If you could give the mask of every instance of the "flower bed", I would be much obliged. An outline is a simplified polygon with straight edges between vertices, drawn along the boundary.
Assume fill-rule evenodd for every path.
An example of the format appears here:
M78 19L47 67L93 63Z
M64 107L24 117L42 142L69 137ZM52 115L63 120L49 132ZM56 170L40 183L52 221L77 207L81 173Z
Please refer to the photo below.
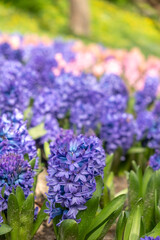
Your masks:
M112 224L118 219L116 226L116 240L137 240L146 236L158 237L159 233L160 216L159 211L159 193L160 143L159 128L160 124L159 107L159 101L160 59L153 57L145 58L137 48L130 51L107 49L99 45L86 45L78 41L49 40L15 35L10 36L1 34L0 39L0 123L1 127L0 138L0 220L1 224L0 233L6 239L32 239L43 222L49 217L49 221L53 220L53 226L56 239L85 239L95 240L104 238ZM35 192L38 175L44 167L48 168L47 187L44 204L35 208L36 197ZM116 193L114 189L114 175L124 175L127 170L126 176L128 181L128 188Z

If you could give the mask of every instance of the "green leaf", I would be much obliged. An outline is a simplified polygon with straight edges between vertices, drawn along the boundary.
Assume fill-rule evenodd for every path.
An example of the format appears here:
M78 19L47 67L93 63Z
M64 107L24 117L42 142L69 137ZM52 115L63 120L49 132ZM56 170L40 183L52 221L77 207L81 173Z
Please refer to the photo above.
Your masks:
M32 169L34 169L35 163L36 163L36 159L34 157L33 159L29 161L29 165L30 164Z
M157 201L159 204L160 200L160 183L159 185L160 181L160 170L155 171L154 173L156 176L156 183L157 195L158 201ZM152 169L152 173L153 175L153 171Z
M98 197L100 200L102 193L103 181L101 176L97 176L96 178L95 176L96 184L96 190L93 194L93 196Z
M4 185L3 189L2 187L1 193L2 197L4 197L5 187L7 186Z
M109 154L106 158L106 165L104 169L104 181L107 180L108 174L110 171L113 159L113 155L114 156L112 153L110 156Z
M49 144L50 143L46 142L44 144L44 151L47 158L48 158L50 154L50 149Z
M133 239L135 239L135 233L136 229L135 228L137 227L137 234L141 233L140 232L141 213L142 211L143 205L143 201L141 198L135 205L132 209L128 218L125 229L124 233L124 237L123 240L131 240L133 236ZM136 220L139 224L139 226L138 228L137 225Z
M145 152L145 148L139 147L133 147L129 149L127 153L128 154L142 153L144 153Z
M20 221L19 214L19 206L16 196L12 193L11 193L8 199L8 203L7 216L7 220L9 225L12 229L11 233L10 231L10 236L12 240L18 240L19 238Z
M33 139L37 139L45 135L46 133L45 129L44 128L44 123L42 123L40 124L35 127L31 128L28 130L29 134Z
M153 174L153 169L152 171L151 167L148 166L145 171L143 178L143 183L142 194L143 198L145 196L148 184L148 183L150 179Z
M78 236L78 224L76 223L77 222L71 219L66 219L68 220L65 220L61 223L60 228L60 238L58 239L63 240L77 240Z
M131 171L129 175L128 183L129 183L128 191L129 205L130 209L132 209L133 205L134 207L137 202L139 198L139 188L140 188L137 175L136 174L134 171Z
M123 238L124 231L127 219L126 212L123 211L121 214L117 223L116 232L116 240L122 240Z
M154 210L155 206L154 208L155 200L155 188L156 182L155 175L154 173L150 180L147 186L146 193L144 197L144 211L143 216L145 227L146 232L151 230L155 225L154 218Z
M138 235L140 235L141 223L142 207L138 205L134 213L133 221L132 224L129 238L128 240L130 239L135 240L139 239L140 236Z
M160 207L158 205L158 197L157 188L155 191L155 212L154 217L155 215L155 219L156 225L159 221L160 223Z
M19 208L20 209L21 209L23 204L25 200L25 196L23 191L21 187L19 185L16 189L16 197L18 202Z
M126 195L121 195L119 196L114 199L105 207L104 208L94 219L92 222L91 226L89 227L88 232L85 239L88 239L91 234L92 234L99 228L106 224L106 223L109 219L109 215L110 216L116 211L121 208L122 208L123 205L126 198Z
M31 234L33 225L34 217L34 195L32 194L30 194L24 202L22 208L20 215L21 228L20 229L20 239L27 240L31 239Z
M12 229L9 225L1 223L0 228L0 235L3 235L9 233Z
M103 229L99 237L98 236L98 240L103 240L106 234L110 228L111 226L115 221L121 212L122 210L123 205L115 211L108 217L108 221L104 224ZM92 237L92 236L93 235L89 236ZM89 239L91 240L90 237Z
M38 213L36 221L33 223L32 234L31 232L32 238L34 236L42 223L46 218L47 216L47 214L43 211L48 208L46 206L46 201L48 200L44 201L43 206L41 208L40 212Z
M158 223L152 231L144 235L146 236L150 236L156 238L158 236L160 236L160 223Z
M87 209L79 212L77 216L77 219L81 219L81 221L78 225L79 232L78 233L78 240L82 240L84 239L86 234L87 234L88 229L95 216L98 206L99 201L99 197L96 197L94 196L87 202L86 207L87 205Z

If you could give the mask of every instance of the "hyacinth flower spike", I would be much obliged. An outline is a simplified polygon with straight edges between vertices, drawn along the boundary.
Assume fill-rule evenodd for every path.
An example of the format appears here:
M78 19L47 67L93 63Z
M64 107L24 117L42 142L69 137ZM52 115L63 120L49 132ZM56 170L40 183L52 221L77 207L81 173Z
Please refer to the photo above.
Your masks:
M103 174L103 169L105 166L105 154L100 140L94 136L87 137L82 135L76 136L73 133L68 135L66 131L60 133L54 142L50 144L50 151L47 182L49 187L47 195L48 200L47 205L48 210L44 211L49 214L49 222L52 218L53 220L54 231L57 239L62 240L68 240L72 238L76 240L82 240L91 235L94 240L106 233L107 229L101 229L99 232L99 236L95 237L96 231L98 229L111 217L115 220L120 213L124 203L125 195L121 195L113 200L103 209L96 215L102 193L103 181L102 182Z
M44 210L46 208L45 203L38 215L37 214L37 210L34 206L35 194L34 192L35 186L34 180L36 180L36 176L38 171L37 167L38 163L36 159L38 159L36 148L34 142L28 134L25 123L22 121L21 116L15 114L16 115L9 116L4 114L0 120L1 129L0 142L0 226L0 235L3 239L18 240L24 239L25 240L31 240L38 229L40 225L46 217Z

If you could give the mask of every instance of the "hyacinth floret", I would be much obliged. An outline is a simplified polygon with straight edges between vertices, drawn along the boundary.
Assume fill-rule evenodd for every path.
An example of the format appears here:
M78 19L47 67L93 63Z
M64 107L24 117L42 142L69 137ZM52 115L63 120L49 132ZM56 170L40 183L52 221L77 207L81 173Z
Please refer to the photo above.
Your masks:
M155 171L160 169L160 151L158 150L156 150L155 154L150 157L149 162L150 167Z
M33 182L34 173L28 161L24 160L24 156L14 151L9 152L5 153L4 154L0 156L0 193L5 186L4 195L5 203L7 203L9 195L12 193L13 189L16 190L17 186L20 186L22 189L26 198L32 192ZM4 206L7 208L7 205Z
M106 115L102 117L101 121L102 125L101 130L101 139L103 139L105 143L107 152L109 153L113 153L117 148L122 148L122 149L125 153L132 145L134 140L135 130L135 122L132 115L131 114L123 113L119 113L115 114L106 114Z
M49 188L47 196L49 201L47 205L48 209L47 211L49 214L51 219L58 215L62 215L62 218L59 224L65 219L74 219L79 222L76 218L78 211L86 209L85 203L91 198L93 193L96 189L95 176L103 174L103 169L105 165L105 154L100 141L97 137L93 136L88 137L81 135L77 136L77 137L73 135L73 132L69 134L62 132L56 140L50 146L51 154L49 158L48 177L48 186ZM57 208L57 203L59 205Z

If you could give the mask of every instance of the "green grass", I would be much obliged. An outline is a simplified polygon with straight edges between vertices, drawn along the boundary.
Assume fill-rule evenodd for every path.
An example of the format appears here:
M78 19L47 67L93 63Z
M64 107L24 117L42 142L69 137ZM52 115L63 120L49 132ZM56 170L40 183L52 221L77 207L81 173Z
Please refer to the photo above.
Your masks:
M160 56L160 36L159 23L155 24L155 21L143 16L141 16L130 8L128 9L120 7L102 0L90 0L91 10L91 35L87 38L81 38L88 42L92 41L101 43L108 47L119 48L125 48L129 49L135 46L140 47L143 52L147 55L152 54ZM16 8L11 4L6 5L2 2L0 2L0 30L3 32L8 32L33 33L41 35L47 34L51 37L63 36L68 38L75 38L77 37L70 32L68 25L68 0L54 0L53 4L49 0L37 14L29 12L19 8Z

